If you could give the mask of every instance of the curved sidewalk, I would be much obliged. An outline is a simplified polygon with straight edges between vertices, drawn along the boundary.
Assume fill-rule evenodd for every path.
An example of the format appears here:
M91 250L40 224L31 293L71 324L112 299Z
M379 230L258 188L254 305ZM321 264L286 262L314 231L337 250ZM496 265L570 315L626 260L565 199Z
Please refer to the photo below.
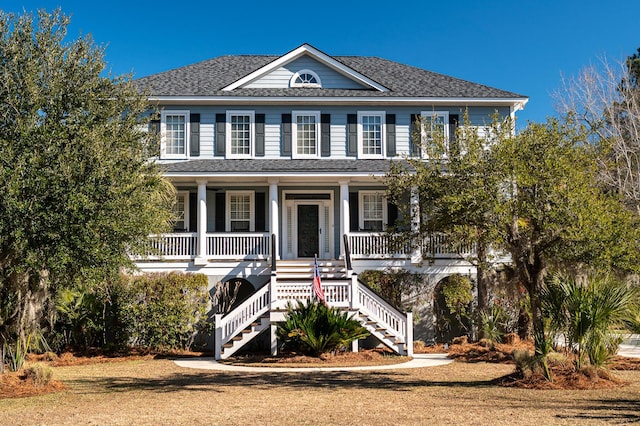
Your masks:
M223 364L216 361L212 358L192 358L178 359L174 361L176 365L186 368L235 372L316 372L341 371L390 370L431 367L449 364L454 360L447 358L447 354L414 354L413 359L407 362L399 364L373 366L341 367L259 367L239 366Z

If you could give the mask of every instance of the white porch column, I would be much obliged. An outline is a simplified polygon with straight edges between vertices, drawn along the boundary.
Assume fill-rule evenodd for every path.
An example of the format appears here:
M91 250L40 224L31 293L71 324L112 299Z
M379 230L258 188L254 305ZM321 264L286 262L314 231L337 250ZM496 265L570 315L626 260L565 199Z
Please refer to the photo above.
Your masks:
M419 196L418 190L416 187L412 187L411 191L411 195L410 202L412 218L411 227L412 233L417 234L420 228L420 219ZM422 262L422 254L421 245L419 244L413 251L411 255L411 264L418 264Z
M279 259L279 244L280 240L279 223L279 215L278 192L278 179L269 179L269 197L270 201L269 216L270 230L271 234L275 235L275 253L272 253L272 256L275 256L275 259Z
M206 265L207 263L206 243L207 221L207 215L206 192L207 180L197 180L198 188L197 196L198 195L197 215L198 219L197 224L197 255L194 261L194 265Z
M340 189L340 257L344 260L345 254L344 235L350 233L350 217L349 194L349 180L339 181Z

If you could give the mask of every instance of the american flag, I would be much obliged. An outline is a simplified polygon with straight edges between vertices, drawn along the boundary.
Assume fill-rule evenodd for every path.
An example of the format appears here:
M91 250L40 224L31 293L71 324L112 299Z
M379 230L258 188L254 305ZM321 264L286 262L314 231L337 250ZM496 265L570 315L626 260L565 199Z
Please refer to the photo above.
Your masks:
M314 260L314 276L313 280L312 289L314 296L326 305L325 295L322 288L317 259L317 256Z

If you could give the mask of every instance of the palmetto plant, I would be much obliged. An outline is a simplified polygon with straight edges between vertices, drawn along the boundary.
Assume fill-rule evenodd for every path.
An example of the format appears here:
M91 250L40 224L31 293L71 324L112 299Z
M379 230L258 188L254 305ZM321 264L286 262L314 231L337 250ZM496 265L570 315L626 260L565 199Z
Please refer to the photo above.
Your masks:
M638 305L639 294L637 288L633 287L607 276L596 275L588 277L584 282L577 281L575 277L556 274L548 279L543 294L543 302L544 312L549 321L553 333L564 336L566 352L572 350L576 353L576 368L580 369L588 358L589 363L596 367L603 367L616 352L621 339L616 332L624 327L626 322L633 317Z
M343 312L338 309L329 307L316 301L309 300L305 302L299 301L295 307L289 303L285 321L277 326L277 338L289 349L316 356L339 349L345 348L354 340L367 337L369 333L357 320L350 318L348 312Z

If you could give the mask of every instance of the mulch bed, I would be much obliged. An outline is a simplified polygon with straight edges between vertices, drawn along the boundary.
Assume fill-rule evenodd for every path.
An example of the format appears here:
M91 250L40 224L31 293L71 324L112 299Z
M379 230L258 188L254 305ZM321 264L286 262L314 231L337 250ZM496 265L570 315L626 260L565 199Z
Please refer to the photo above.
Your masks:
M264 354L255 354L235 357L221 362L226 364L248 366L283 367L281 366L294 367L345 367L356 366L387 365L407 362L410 358L396 355L389 350L381 348L362 350L358 352L338 352L331 354L324 354L319 357L310 356L293 352L289 353L284 353L277 356L273 356Z
M346 352L324 355L318 358L294 353L283 354L275 357L268 355L248 355L236 357L223 362L230 364L254 366L331 367L386 365L406 362L409 358L394 355L391 351L384 349L360 350L358 353ZM533 374L525 378L517 372L497 379L493 382L497 385L530 389L606 389L624 387L627 383L619 379L610 371L587 368L577 372L569 363L551 363L550 367L554 378L551 383L539 374ZM511 338L509 343L494 344L484 341L469 343L464 339L459 339L456 344L448 346L441 344L428 346L420 345L416 346L415 353L448 353L449 357L459 362L479 362L515 364L512 353L516 350L527 350L533 354L533 342ZM57 367L164 358L212 356L212 353L175 351L162 353L138 350L116 353L105 353L98 350L91 350L82 354L67 352L58 355L51 353L29 355L28 363L41 362L53 367ZM0 398L19 398L61 391L67 387L64 383L54 380L45 385L38 385L21 372L13 373L0 374ZM615 357L609 367L611 371L632 370L640 370L640 358Z

